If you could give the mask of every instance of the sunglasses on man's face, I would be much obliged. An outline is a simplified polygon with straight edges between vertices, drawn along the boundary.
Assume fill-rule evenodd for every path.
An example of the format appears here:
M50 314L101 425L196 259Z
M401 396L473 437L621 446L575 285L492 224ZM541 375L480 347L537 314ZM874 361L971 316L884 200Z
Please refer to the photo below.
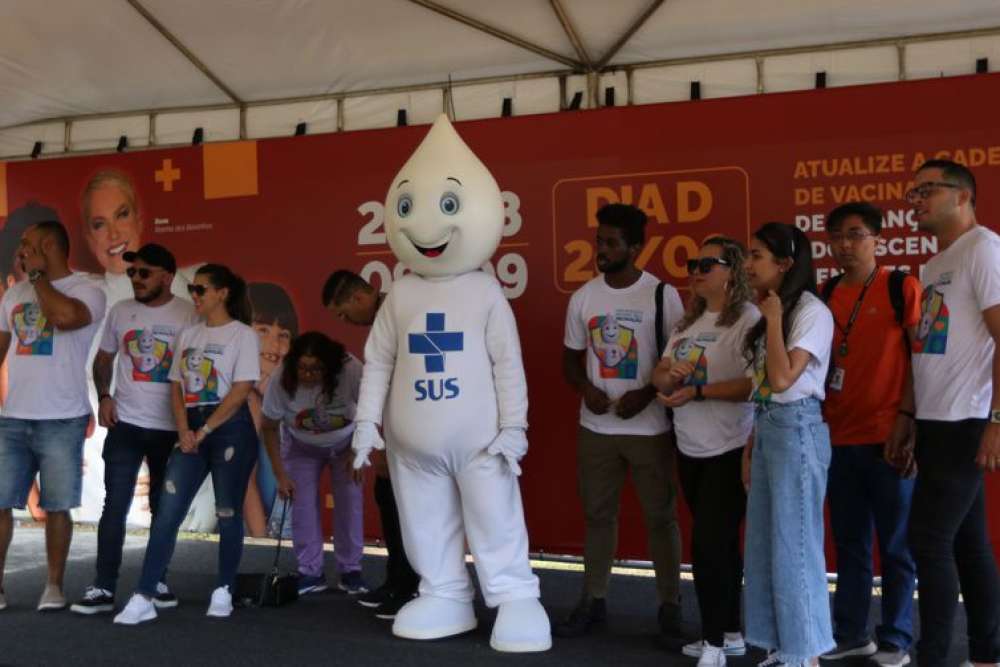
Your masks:
M138 275L140 279L145 280L149 278L153 274L154 270L147 268L142 268L130 267L126 269L126 273L129 278L132 278Z
M705 274L710 273L715 265L729 266L730 263L724 259L711 257L706 257L702 258L692 259L687 260L687 266L688 272L692 275L696 273Z
M198 284L189 284L187 287L189 294L193 296L203 297L206 293L208 288L206 286Z

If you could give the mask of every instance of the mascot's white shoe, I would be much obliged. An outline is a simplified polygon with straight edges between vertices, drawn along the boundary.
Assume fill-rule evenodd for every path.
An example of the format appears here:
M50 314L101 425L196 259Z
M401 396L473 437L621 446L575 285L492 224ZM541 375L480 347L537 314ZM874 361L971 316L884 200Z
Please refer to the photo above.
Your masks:
M506 602L499 605L498 613L492 632L490 644L493 649L504 652L538 652L550 650L552 644L550 622L546 612L538 599L528 598Z
M426 640L443 638L471 631L478 626L472 602L463 602L451 599L422 595L403 606L396 615L392 629L394 635L405 639Z

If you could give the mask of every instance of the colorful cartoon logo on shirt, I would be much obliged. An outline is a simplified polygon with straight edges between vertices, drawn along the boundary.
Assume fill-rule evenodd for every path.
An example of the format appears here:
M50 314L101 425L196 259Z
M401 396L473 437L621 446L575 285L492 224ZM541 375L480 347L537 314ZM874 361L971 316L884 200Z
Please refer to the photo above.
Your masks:
M685 383L691 385L704 385L708 383L707 373L708 369L708 360L705 347L696 343L693 339L685 337L675 341L672 351L672 355L675 361L686 361L694 365L694 370Z
M345 416L346 406L339 404L325 404L302 410L295 417L295 428L319 434L333 431L343 428L352 422Z
M635 379L638 375L638 346L633 329L623 325L614 313L592 317L588 324L591 347L600 362L600 377L607 379Z
M129 330L123 337L127 353L132 362L132 380L142 382L169 382L168 376L173 356L168 343L156 337L152 328Z
M947 343L950 314L944 299L943 286L950 284L951 280L951 272L941 275L935 284L926 286L923 294L921 307L922 315L918 327L915 342L913 348L914 353L933 354L945 354Z
M44 355L48 356L53 354L53 343L54 329L47 321L43 314L39 305L35 302L25 302L14 307L11 317L14 331L17 339L15 353L19 355Z
M773 395L767 376L766 367L766 345L765 336L761 336L757 341L755 351L753 366L753 385L754 389L753 393L752 400L756 402L767 402L771 400Z
M218 389L218 379L214 366L213 361L205 356L202 350L195 348L187 348L182 354L182 368L181 372L185 394L185 403L192 404L215 403L219 402Z

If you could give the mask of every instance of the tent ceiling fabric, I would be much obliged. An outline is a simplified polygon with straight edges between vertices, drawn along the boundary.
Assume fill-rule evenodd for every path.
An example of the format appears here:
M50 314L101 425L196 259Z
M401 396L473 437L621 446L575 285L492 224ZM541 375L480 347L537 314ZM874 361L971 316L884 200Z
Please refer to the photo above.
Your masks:
M253 101L389 88L454 80L568 70L566 62L581 60L554 7L559 2L590 60L598 63L652 4L654 0L436 0L135 0L243 101ZM0 52L0 128L52 118L136 110L230 103L231 99L148 22L127 0L4 0ZM608 67L667 59L1000 26L1000 3L995 0L896 0L892 3L850 0L664 0L610 61ZM554 58L511 43L433 10L435 4L542 48Z

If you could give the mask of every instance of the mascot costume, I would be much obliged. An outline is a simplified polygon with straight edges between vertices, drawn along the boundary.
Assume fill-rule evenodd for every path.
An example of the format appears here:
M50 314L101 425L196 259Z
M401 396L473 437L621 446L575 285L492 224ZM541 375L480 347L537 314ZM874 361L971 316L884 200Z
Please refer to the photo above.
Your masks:
M473 607L474 590L465 563L465 541L470 547L486 605L499 608L490 641L494 650L513 652L547 651L551 646L550 622L539 600L539 583L529 564L527 535L518 480L520 459L527 452L527 391L515 318L497 280L479 268L493 256L502 236L504 209L500 190L492 175L458 135L445 116L441 116L390 185L386 200L386 229L391 250L412 272L394 283L379 310L365 348L365 364L352 444L356 467L367 465L370 451L384 447L377 425L383 426L393 487L398 504L405 550L420 578L419 596L404 606L394 619L393 634L404 638L428 640L464 633L478 626Z

